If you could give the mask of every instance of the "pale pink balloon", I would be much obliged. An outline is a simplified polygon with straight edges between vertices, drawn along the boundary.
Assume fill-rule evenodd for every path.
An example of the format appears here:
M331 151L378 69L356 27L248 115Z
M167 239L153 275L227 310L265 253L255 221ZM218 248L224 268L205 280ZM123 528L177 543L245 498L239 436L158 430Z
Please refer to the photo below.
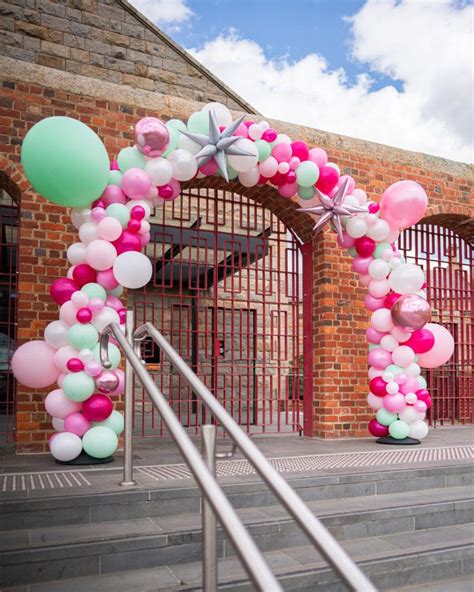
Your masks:
M386 334L387 333L377 331L371 327L370 327L366 329L366 336L369 342L370 343L375 344L379 344L381 340Z
M66 417L64 421L64 425L65 431L73 433L78 436L82 437L85 433L91 426L90 422L86 419L82 413L77 412L71 414Z
M355 239L351 237L344 231L342 240L340 240L338 236L337 240L338 244L343 248L347 248L348 249L352 248L355 244Z
M373 297L378 298L382 298L387 295L390 291L390 286L388 280L384 279L378 280L373 279L369 284L369 292Z
M403 329L399 327L395 326L391 329L391 333L394 338L400 343L402 343L406 341L410 338L411 334L407 332L403 331Z
M426 412L427 408L427 404L424 401L418 400L414 403L413 407L419 412L422 413Z
M106 207L114 203L125 204L127 200L125 195L121 189L121 188L115 185L108 185L105 190L101 198L103 202L105 207Z
M374 297L370 294L366 294L364 298L364 302L367 309L371 311L375 311L380 309L384 307L384 299L382 298L376 298Z
M66 373L60 373L58 376L57 381L56 381L59 387L62 388L64 380L67 375Z
M86 262L97 271L102 271L112 267L117 256L117 252L114 246L110 242L100 239L93 241L86 246Z
M383 369L379 369L372 367L370 367L368 371L368 376L371 381L374 378L382 376L382 375L384 372L384 370Z
M381 309L374 311L371 316L371 326L378 331L384 332L388 332L394 327L393 322L391 316L391 311L385 308L381 308Z
M450 332L444 326L434 323L427 323L424 328L429 330L434 335L434 345L428 352L419 354L418 364L423 367L428 368L435 368L443 365L450 359L454 351L454 340Z
M290 198L292 197L297 193L298 187L297 183L285 183L283 184L278 186L278 193L282 196L286 198Z
M407 377L406 381L400 386L400 390L404 395L413 392L415 392L421 388L417 379L413 377Z
M17 348L11 360L11 368L16 379L25 386L32 388L43 388L50 385L56 381L59 374L59 371L54 362L56 350L50 346L43 340L35 340L26 343Z
M61 418L59 419L64 419L71 414L77 412L81 409L81 403L73 401L66 397L61 389L55 389L47 395L44 401L45 409L51 416Z
M392 357L393 363L403 368L405 368L413 362L415 358L415 352L410 347L405 345L397 346L392 353Z
M315 163L320 168L326 165L328 161L328 157L326 151L320 148L316 147L309 150L309 154L308 159Z
M116 280L113 272L113 268L107 270L99 271L97 274L96 282L101 285L104 289L109 290L113 290L119 285L117 280Z
M94 207L91 213L91 218L94 222L98 223L99 222L107 216L103 207Z
M95 377L99 375L102 371L102 367L100 363L94 360L93 360L91 361L90 361L85 364L85 368L84 370L86 374L92 377Z
M79 352L71 346L65 346L59 349L58 349L54 357L54 363L57 368L59 372L68 373L67 362L72 358L79 358Z
M106 306L113 308L114 310L118 310L124 307L123 303L120 300L120 299L114 296L110 295L108 295L105 302Z
M68 301L61 305L59 317L61 321L65 323L70 326L77 322L76 315L78 310L76 306L72 301Z
M342 175L339 180L339 182L341 186L347 181L346 192L345 190L345 195L353 195L353 191L355 190L355 181L352 176L348 175Z
M377 396L372 393L369 393L367 397L367 402L370 407L375 410L377 410L383 407L383 398Z
M372 280L371 276L368 274L363 274L359 276L359 278L360 284L365 287L368 287Z
M372 256L366 257L357 256L353 259L352 266L353 270L358 273L363 274L368 274L369 265L375 260Z
M361 206L365 204L367 201L367 196L366 192L360 189L357 188L352 191L352 195L356 198Z
M392 413L399 413L407 406L404 397L401 393L399 393L392 395L386 395L383 399L383 405L385 409Z
M401 229L408 228L422 219L427 208L428 200L426 193L422 187L416 182L407 180L403 180L395 183L388 187L383 194L380 201L380 216L389 223L392 228Z
M137 168L129 168L123 175L121 181L121 190L131 199L143 199L147 194L151 186L151 181L149 175L144 170Z
M390 353L385 350L381 348L375 348L369 352L368 357L368 361L370 365L378 369L384 369L392 363L392 357Z
M143 246L147 245L150 241L151 240L151 236L150 232L145 232L147 233L139 234L139 236L138 234L141 245Z
M114 241L118 239L122 233L123 229L121 223L115 218L107 216L99 221L97 228L98 234L100 238L109 241Z
M284 142L280 142L274 146L272 150L272 155L278 162L289 161L292 155L292 151L291 144Z
M134 129L134 135L137 149L148 157L152 158L160 156L166 151L169 143L169 131L165 124L157 118L153 117L145 117L137 122Z

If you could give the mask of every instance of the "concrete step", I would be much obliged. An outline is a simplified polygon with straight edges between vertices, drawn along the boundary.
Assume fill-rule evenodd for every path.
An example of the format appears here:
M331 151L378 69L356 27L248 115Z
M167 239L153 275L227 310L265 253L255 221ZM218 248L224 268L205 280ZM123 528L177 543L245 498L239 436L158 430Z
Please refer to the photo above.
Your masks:
M420 586L429 582L439 587L427 587L426 592L462 592L473 588L440 587L444 582L447 586L459 579L464 587L474 568L474 552L470 528L466 525L461 527L443 527L416 532L344 541L342 545L358 563L379 590L383 591L407 589L412 592L426 590ZM169 590L196 592L201 589L201 562L191 562L123 572L36 583L13 589L5 588L4 592L83 592L150 592ZM346 592L345 587L312 547L300 546L265 552L266 558L285 589L300 592ZM237 592L248 592L254 590L237 558L224 558L219 561L219 590L231 590Z
M0 502L0 531L102 522L186 514L200 511L200 493L190 480L170 487L140 488L107 492L81 490L76 494L55 490L46 493L38 490L29 492L28 498L15 493L15 499ZM364 496L379 496L399 492L413 492L470 485L474 484L474 473L472 465L463 464L458 466L362 472L351 474L307 477L289 479L290 483L302 498L307 502L338 499L347 499ZM251 508L274 505L278 501L259 480L251 482L222 485L235 508Z
M197 561L201 556L200 516L197 512L172 516L152 517L112 522L1 532L0 540L3 583L10 586L86 575L138 569ZM363 537L376 537L400 534L419 537L427 528L461 526L474 521L474 504L471 487L465 486L422 491L309 502L310 506L339 541L346 541ZM240 508L239 513L260 548L265 551L273 551L306 545L307 540L301 531L279 506L262 506L258 508ZM220 558L235 556L233 548L220 530L218 550ZM451 534L456 540L461 534L455 529Z

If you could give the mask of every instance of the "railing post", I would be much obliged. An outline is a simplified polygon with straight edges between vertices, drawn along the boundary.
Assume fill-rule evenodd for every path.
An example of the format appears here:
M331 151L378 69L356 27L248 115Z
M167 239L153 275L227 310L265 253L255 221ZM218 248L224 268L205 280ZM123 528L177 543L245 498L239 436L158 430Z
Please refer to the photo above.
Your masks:
M202 495L202 526L203 548L203 563L202 567L203 581L203 592L216 592L218 583L217 564L217 526L216 517L210 505ZM212 474L215 478L216 472L216 425L202 425L202 452L205 463Z
M125 389L124 412L125 421L124 432L124 450L123 473L123 479L120 486L132 486L137 484L133 479L133 386L133 371L129 359L125 355ZM126 319L126 339L133 348L134 318L134 312L128 309Z

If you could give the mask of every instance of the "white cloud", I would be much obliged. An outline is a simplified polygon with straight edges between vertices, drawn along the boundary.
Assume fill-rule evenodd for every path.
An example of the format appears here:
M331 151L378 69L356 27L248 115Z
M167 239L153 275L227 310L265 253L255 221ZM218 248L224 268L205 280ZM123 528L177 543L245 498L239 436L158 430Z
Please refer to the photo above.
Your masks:
M176 30L180 25L189 20L193 13L187 4L185 0L129 0L132 5L154 23L163 26L172 26Z
M256 42L242 38L234 31L227 32L191 51L195 57L266 116L399 147L468 162L472 162L472 127L471 112L472 84L471 39L472 7L441 0L426 2L418 0L369 0L351 20L354 36L352 48L353 57L368 64L370 69L401 81L404 88L400 91L391 84L375 90L369 74L359 76L355 82L349 82L344 69L330 70L323 56L311 53L299 61L270 60Z

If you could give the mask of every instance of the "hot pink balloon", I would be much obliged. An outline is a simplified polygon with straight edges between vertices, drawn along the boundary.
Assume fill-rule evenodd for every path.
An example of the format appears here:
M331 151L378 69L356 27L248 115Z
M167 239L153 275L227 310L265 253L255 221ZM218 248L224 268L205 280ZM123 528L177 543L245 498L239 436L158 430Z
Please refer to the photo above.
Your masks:
M432 405L432 399L428 390L426 389L421 389L417 390L415 394L416 394L418 400L424 402L427 406L428 410Z
M97 274L96 270L86 263L76 265L74 268L73 277L75 283L80 287L81 287L88 283L92 283L96 282L96 278Z
M59 374L59 371L54 362L56 350L51 347L43 340L34 340L21 345L14 353L11 360L11 368L16 379L23 385L32 388L43 388L48 386L55 382Z
M71 372L82 372L84 369L84 363L78 358L73 358L69 359L66 365L67 365L67 369Z
M384 369L392 363L391 353L381 348L375 348L369 352L368 357L369 364L374 367L378 369Z
M51 416L64 419L71 414L77 412L81 409L81 403L73 401L67 398L62 390L63 389L55 389L47 395L44 401L45 409Z
M308 146L305 142L301 141L295 141L290 144L292 151L293 156L298 158L302 161L308 160L309 156L309 150Z
M409 339L404 344L412 348L415 353L419 354L428 352L433 346L435 342L435 339L433 334L429 329L423 328L412 333Z
M381 397L385 396L387 393L386 389L387 383L388 382L384 381L381 377L374 377L370 382L369 387L371 392L375 395Z
M147 194L151 186L151 181L149 175L144 170L137 168L129 168L123 175L121 181L121 188L126 195L131 199L143 199Z
M368 425L368 429L371 435L375 436L376 437L383 437L388 435L389 434L388 427L381 424L374 418L372 419L371 419Z
M380 201L380 216L389 223L391 227L398 229L405 229L415 224L423 218L428 204L428 198L423 188L416 182L407 180L403 180L390 185L383 194Z
M333 189L336 185L339 179L339 175L337 171L331 166L323 166L320 170L320 175L316 183L316 187L323 193L327 193Z
M424 328L428 330L434 337L434 344L431 349L424 353L419 354L418 364L423 367L428 368L435 368L443 365L450 359L454 351L454 340L451 334L446 328L441 325L433 323L428 323Z
M384 408L392 413L399 413L407 406L404 397L401 393L398 393L393 395L386 395L383 400Z
M106 207L114 203L125 204L127 200L125 195L121 189L121 188L116 185L108 185L105 189L101 199Z
M113 246L114 246L118 255L130 251L140 251L142 246L140 240L140 239L136 233L132 233L125 229L117 240L113 242Z
M70 432L82 437L89 428L90 430L90 421L88 421L82 413L78 412L70 414L66 417L64 421L64 425L65 431Z
M359 238L355 239L354 244L355 249L359 256L364 257L370 257L375 252L376 244L374 240L366 236L364 236Z
M50 289L50 294L52 298L56 303L56 304L61 305L70 300L73 293L79 289L78 285L76 284L74 280L67 278L59 278L52 283Z
M87 420L97 422L103 421L109 417L113 410L113 404L108 396L101 394L94 394L82 403L82 412Z
M134 131L134 135L137 149L148 157L152 158L160 156L166 151L169 143L169 131L165 124L160 120L154 117L145 117L137 122Z
M391 309L395 303L401 296L400 294L396 293L391 293L386 296L385 295L384 305L386 308Z
M201 166L199 169L202 173L208 176L211 176L215 174L219 169L219 167L216 161L212 158L208 161L208 162Z

